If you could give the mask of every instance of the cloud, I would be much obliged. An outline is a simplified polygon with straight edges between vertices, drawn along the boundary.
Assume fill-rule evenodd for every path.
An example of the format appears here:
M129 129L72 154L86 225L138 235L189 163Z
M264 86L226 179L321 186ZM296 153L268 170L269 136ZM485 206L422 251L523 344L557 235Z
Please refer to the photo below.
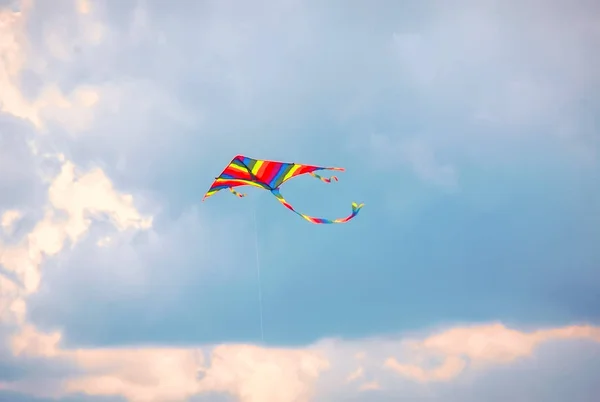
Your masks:
M134 206L132 195L124 195L116 193L109 179L99 169L83 174L76 174L74 165L68 161L63 161L61 172L50 185L48 192L49 203L45 209L44 216L26 236L17 245L5 245L0 242L0 263L16 280L16 284L5 283L1 295L3 304L10 305L9 309L14 313L13 320L20 324L24 322L25 306L23 298L37 291L40 283L40 266L44 260L61 252L69 240L73 247L87 232L92 222L90 217L106 216L116 229L120 231L131 229L148 229L152 223L151 218L141 216ZM17 291L18 286L22 291Z
M15 224L21 217L21 213L17 210L6 210L2 216L1 221L1 226L5 233L10 235L14 229Z
M447 163L440 162L432 146L425 141L417 138L396 140L384 135L372 134L369 139L368 150L373 155L370 157L376 157L377 163L382 169L391 169L399 167L408 166L414 173L418 177L424 181L451 190L455 188L458 184L458 174L455 167Z
M268 349L252 346L237 345L235 346L218 346L211 353L211 365L205 370L205 375L200 382L200 389L232 393L242 402L256 402L265 400L298 401L308 401L312 399L314 383L322 371L328 368L329 362L313 350L286 350Z
M0 99L1 111L29 121L38 129L47 129L47 121L58 121L65 127L75 131L83 130L90 126L93 115L91 109L98 100L98 93L92 88L79 87L75 89L71 94L65 95L57 85L53 83L43 86L35 97L31 100L24 96L20 89L19 81L22 73L28 68L44 68L40 66L33 66L28 59L28 42L25 35L25 27L28 21L28 17L34 4L33 2L22 2L19 11L7 10L0 12L0 29L3 39L0 43L0 51L3 55L4 61L0 68L0 84L3 89ZM55 40L52 34L46 38L50 45L59 46L60 42ZM55 49L53 53L59 53L59 49Z
M232 395L241 402L267 401L296 402L319 400L339 400L345 396L376 392L369 398L383 397L387 394L400 396L417 395L428 390L431 400L446 400L453 389L460 390L465 380L479 393L478 382L484 382L500 368L546 361L550 350L542 346L558 341L569 342L575 347L566 352L585 360L586 353L600 353L600 328L588 326L571 326L524 332L495 323L448 328L421 336L399 336L348 341L340 339L323 340L313 345L294 349L261 347L249 345L228 345L176 348L160 347L64 349L60 347L60 336L56 334L41 334L31 327L13 337L13 352L25 356L60 360L78 367L80 372L68 372L49 388L64 396L76 392L104 396L122 396L131 402L179 401L205 393L223 393ZM579 370L578 361L572 361L559 370ZM536 371L529 371L527 381L536 381ZM348 376L349 362L354 362L357 368ZM424 388L423 382L447 385ZM3 386L8 389L14 388L9 380ZM476 395L471 392L466 395L470 399ZM579 340L591 342L578 345ZM42 397L45 390L37 388Z
M534 137L527 150L549 143L596 151L588 112L576 106L598 82L597 71L588 67L595 61L598 33L592 13L553 2L525 21L523 12L495 1L433 7L434 13L412 25L399 19L402 6L383 13L363 8L323 6L313 9L301 2L260 2L249 7L230 2L185 5L185 9L140 1L105 4L86 1L30 2L0 13L0 140L0 223L0 342L0 399L125 400L135 402L162 402L219 398L244 402L373 401L426 398L445 402L493 399L564 400L569 396L583 401L600 391L592 376L600 367L588 357L599 355L599 327L567 324L527 331L498 323L444 327L440 331L349 339L318 336L318 341L293 347L251 344L256 319L254 267L248 262L254 251L244 207L227 205L201 210L191 206L199 200L197 173L240 150L295 157L330 153L349 137L374 133L362 147L378 169L408 169L420 180L452 191L462 185L465 162L491 155L503 160L523 144L521 137ZM426 297L408 308L396 305L382 313L392 300L372 298L365 286L373 268L383 261L374 242L363 246L352 237L351 260L312 262L326 253L313 243L324 239L329 255L338 256L340 232L296 230L271 217L265 231L278 240L268 245L295 243L305 256L264 249L270 275L280 282L264 284L272 306L294 299L280 309L293 324L281 338L291 339L309 325L308 314L336 323L344 313L353 321L379 315L389 322L401 314L424 315L419 302L443 310L457 295L442 291L426 277L427 290L410 288L409 297ZM394 254L391 269L415 266L402 280L417 284L413 272L426 262L403 260ZM342 302L318 305L336 298L341 279L361 283L361 291L349 290ZM451 258L463 264L467 257L446 250L434 263L449 271ZM399 235L399 231L381 232L358 232L366 241ZM398 294L401 290L392 277L379 270L380 283ZM303 277L281 267L298 258ZM356 170L373 177L372 165L356 163ZM369 266L369 273L355 273L352 264ZM572 57L563 59L547 38ZM577 381L564 381L564 370L571 370ZM317 298L320 277L328 294ZM375 17L377 27L364 30L367 19ZM365 306L345 305L364 296ZM540 384L553 384L552 393L544 393ZM341 19L346 31L329 22ZM461 275L447 272L449 283ZM411 98L399 99L397 92L409 93ZM303 282L306 286L290 287L289 282ZM305 272L312 264L319 274Z
M151 228L145 231L108 231L106 223L97 223L90 227L89 235L68 252L47 263L44 270L45 277L43 287L29 299L30 319L44 329L54 328L58 322L67 334L66 341L72 346L95 344L113 345L123 342L188 342L201 338L209 342L223 336L231 326L231 317L237 315L240 307L238 300L249 299L247 280L255 271L238 268L247 266L247 258L244 253L248 247L245 243L247 228L236 221L236 216L213 222L196 210L190 210L173 220L162 218ZM238 254L228 253L226 245L230 242L239 243ZM213 305L215 299L220 300L221 314L216 316ZM239 327L251 330L255 327L242 318ZM233 225L239 225L241 232L233 233L228 229ZM212 319L213 325L208 329L202 323ZM255 311L253 303L244 309ZM98 319L89 320L91 311ZM115 304L123 307L114 310ZM77 300L86 300L81 305Z
M30 101L20 90L19 79L27 64L27 41L25 37L25 22L33 6L32 2L23 2L18 11L0 10L0 27L3 39L0 43L0 52L2 59L0 66L0 84L4 89L0 101L3 122L6 132L2 129L3 151L16 151L25 157L2 158L2 168L0 176L6 190L13 190L17 198L7 200L2 206L11 208L2 210L2 225L4 233L12 241L0 240L0 264L4 270L0 272L0 301L2 324L27 334L30 328L26 321L28 297L40 288L42 263L63 251L68 242L73 246L89 231L92 221L104 217L119 231L149 229L153 219L141 215L134 206L132 196L116 192L110 180L101 169L95 168L88 172L76 172L76 166L61 153L47 152L41 140L48 132L48 123L59 122L62 126L75 131L85 129L91 122L89 112L97 101L97 93L83 88L74 89L70 98L64 97L58 87L51 83L43 87L36 98ZM22 199L23 189L28 187L45 188L48 197L39 197L37 206ZM37 220L26 234L14 229L18 220ZM41 350L47 350L54 338L36 343ZM32 206L41 209L41 219L36 219L36 213L31 213ZM38 132L28 136L20 135L23 131L31 134L31 128ZM61 118L62 111L68 120ZM27 345L30 337L25 337Z
M418 29L403 29L394 33L392 40L402 73L409 75L414 86L431 99L437 99L442 105L467 108L473 118L485 116L514 130L520 126L519 133L523 133L523 128L530 125L542 127L549 135L558 135L566 124L573 124L578 115L577 104L589 94L589 88L600 84L600 77L592 66L598 61L598 56L588 51L600 44L600 34L596 27L598 8L589 1L581 0L575 8L561 1L552 1L541 7L538 1L526 1L516 8L507 3L491 0L482 2L465 1L451 6L439 3L421 22Z
M500 324L487 326L477 326L452 329L429 337L422 341L408 342L411 348L431 354L445 356L442 364L429 370L425 370L418 366L401 364L394 358L387 359L385 365L403 376L424 382L431 381L443 381L451 379L459 375L468 365L509 363L515 359L531 355L535 347L544 342L555 339L590 339L596 342L600 342L600 329L592 327L570 327L536 331L532 333L525 333L509 329Z
M462 371L465 367L465 362L457 357L447 357L440 366L429 370L426 370L421 367L413 365L405 365L398 363L396 359L391 358L386 361L386 366L401 375L409 378L424 382L428 381L432 381L448 380L454 377Z
M179 253L181 262L191 266L190 271L197 268L196 260L211 264L206 252L211 246L214 259L225 265L228 256L218 256L220 248L214 246L234 239L224 226L210 231L202 227L204 218L189 210L173 222L163 218L161 229L154 231L152 217L138 212L137 205L158 212L155 193L139 187L134 205L133 196L121 191L122 183L118 180L162 175L167 165L159 160L174 160L168 151L175 139L174 133L192 123L196 129L201 111L188 112L164 81L136 62L134 80L127 75L99 80L89 76L78 79L77 67L90 62L102 65L119 62L124 54L146 40L153 30L144 19L144 7L136 7L136 21L127 41L113 36L118 27L106 31L106 14L114 11L80 1L74 10L72 2L57 3L59 13L46 9L43 2L22 3L18 11L2 10L7 43L3 43L2 53L10 63L1 65L6 71L4 84L16 95L2 99L4 112L20 119L33 133L28 144L23 139L23 158L15 159L15 166L3 171L2 179L19 181L19 190L27 184L18 174L18 169L34 167L31 181L42 188L43 198L34 212L21 208L27 205L21 199L9 205L21 207L6 211L7 228L10 215L18 212L31 227L13 233L9 242L2 243L1 263L6 272L3 281L3 313L12 324L24 323L26 315L36 317L36 299L42 298L42 304L67 307L67 317L78 316L64 303L74 303L73 294L86 298L87 304L80 304L82 317L87 317L91 305L106 306L106 285L118 281L111 289L123 291L122 297L129 298L134 294L152 295L157 306L171 305L180 299L172 288L189 288L188 294L197 292L181 274L163 269L174 263L172 255ZM49 288L60 294L59 286L74 287L65 291L64 298L54 296L51 301L43 299ZM58 270L47 269L45 286L40 289L42 263L48 268L57 267L63 263L67 265ZM52 311L43 310L46 322L62 316L60 307ZM66 81L55 67L58 63L70 72ZM27 79L38 82L38 87L26 94ZM130 261L126 270L121 265L124 260ZM60 285L54 287L53 278L59 278ZM1 163L11 162L12 158L3 158ZM135 236L141 231L147 231L145 236ZM16 130L7 130L17 138ZM14 151L7 146L2 151ZM148 269L153 263L158 269Z
M32 155L29 144L35 138L31 128L14 118L0 113L0 123L4 128L0 132L0 185L3 190L0 196L0 208L11 210L36 208L43 201L45 186L39 181L38 174L40 167L36 158Z
M133 228L148 229L153 221L140 215L133 205L132 197L115 192L111 182L99 168L83 174L76 173L74 164L61 154L40 153L37 140L33 137L28 144L24 138L10 137L19 133L18 129L23 126L9 119L8 132L2 136L20 146L20 152L27 156L15 160L3 158L2 180L13 180L16 195L32 181L38 187L47 179L48 169L34 169L50 158L59 168L59 174L50 180L47 205L43 209L43 218L16 244L0 243L0 263L9 275L0 277L3 284L0 296L4 321L23 325L25 321L26 307L25 298L39 289L40 277L40 266L44 260L61 252L68 241L75 245L89 229L91 222L90 216L104 215L121 231ZM64 98L58 90L50 84L35 101L30 101L20 93L18 82L19 75L23 69L26 58L24 32L25 19L33 4L25 2L19 11L3 10L0 14L0 26L3 33L0 52L3 56L3 62L0 67L0 84L5 89L0 100L3 112L28 121L39 130L45 129L46 117L59 118L61 109L69 116L80 116L95 105L97 94L82 89L74 92L75 103ZM26 211L14 209L4 211L2 225L6 231L12 228L17 218L22 216ZM61 124L80 131L82 122L61 121ZM27 207L27 202L21 201L19 207ZM21 171L22 167L26 168L26 177ZM9 184L5 188L10 190L13 185ZM11 147L1 147L8 152ZM16 206L14 201L8 205Z
M390 155L390 148L397 150L396 158L410 161L414 173L426 182L455 183L457 175L474 162L479 166L515 164L516 160L552 158L557 164L560 158L566 166L578 165L595 166L599 150L593 114L599 101L591 88L600 88L600 75L594 66L599 64L598 54L592 50L600 46L600 33L597 28L599 9L586 0L578 1L576 7L561 1L546 2L542 8L537 0L527 1L514 8L512 4L491 0L477 3L469 0L449 5L440 3L433 5L415 19L415 23L396 27L390 38L391 56L397 68L393 83L413 96L410 102L403 102L395 107L398 117L393 128L379 133L379 139L371 142L372 159L379 161ZM434 164L436 153L445 156L445 163ZM382 151L382 138L387 138L388 144ZM412 144L412 136L418 136L418 144ZM411 116L419 116L416 124Z
M203 350L194 348L147 348L83 349L67 350L59 348L60 335L39 333L27 326L23 331L13 337L12 345L14 354L35 357L53 358L71 362L82 369L81 373L57 380L57 384L62 384L62 395L79 392L91 395L122 395L129 401L179 401L195 394L207 392L229 393L244 401L252 402L265 400L298 401L310 400L313 384L321 371L327 367L327 362L314 351L266 349L249 345L222 345L206 350L210 357L210 365L205 366ZM8 383L4 385L8 389L15 388ZM16 388L26 389L27 383Z

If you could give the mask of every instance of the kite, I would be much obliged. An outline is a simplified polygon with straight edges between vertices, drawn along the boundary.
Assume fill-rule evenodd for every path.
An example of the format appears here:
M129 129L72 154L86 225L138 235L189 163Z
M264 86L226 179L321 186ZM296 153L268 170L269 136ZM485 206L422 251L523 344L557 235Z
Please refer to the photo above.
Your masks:
M332 220L309 216L297 211L284 199L279 190L280 186L289 179L304 174L308 174L326 183L337 181L337 177L326 178L314 173L321 170L344 171L344 168L318 166L253 159L238 154L215 180L202 200L202 202L222 189L229 189L231 193L241 198L247 195L237 192L234 187L249 185L269 191L275 196L280 203L309 222L316 224L334 224L347 222L357 215L364 204L352 203L352 212L349 216Z

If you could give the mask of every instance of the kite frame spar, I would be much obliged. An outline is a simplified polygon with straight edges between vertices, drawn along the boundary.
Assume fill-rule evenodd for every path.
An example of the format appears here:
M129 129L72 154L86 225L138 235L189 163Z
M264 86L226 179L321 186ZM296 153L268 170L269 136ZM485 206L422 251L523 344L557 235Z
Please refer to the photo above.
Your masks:
M270 191L278 200L283 205L309 222L317 224L329 224L346 223L357 215L364 204L352 203L352 213L346 217L332 220L314 217L298 212L284 199L279 190L280 186L290 179L299 175L308 174L326 183L333 181L338 181L337 177L324 178L314 172L322 170L345 171L345 168L333 167L328 167L255 159L240 155L236 155L213 183L202 199L204 201L219 191L227 188L235 195L241 198L247 196L236 191L234 187L249 185Z

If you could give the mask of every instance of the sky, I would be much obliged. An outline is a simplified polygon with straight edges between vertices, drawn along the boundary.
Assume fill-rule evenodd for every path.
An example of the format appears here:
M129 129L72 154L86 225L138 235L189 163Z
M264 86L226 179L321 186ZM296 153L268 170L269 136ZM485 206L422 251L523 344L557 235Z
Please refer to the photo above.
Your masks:
M0 0L0 402L312 402L463 401L592 402L600 392L600 38L600 3L591 0L321 1L310 0L200 1ZM358 216L344 225L312 225L286 209L268 192L250 188L241 200L224 191L201 203L215 176L238 154L254 158L346 168L331 185L303 176L285 183L281 192L298 211L329 219L348 216L352 202L366 203Z

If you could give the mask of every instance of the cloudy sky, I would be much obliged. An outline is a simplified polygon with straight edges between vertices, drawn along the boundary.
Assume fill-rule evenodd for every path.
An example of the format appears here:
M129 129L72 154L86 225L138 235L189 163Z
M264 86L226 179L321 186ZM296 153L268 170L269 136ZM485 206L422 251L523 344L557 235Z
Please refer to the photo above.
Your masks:
M207 1L111 0L0 0L0 401L15 402L347 402L427 401L436 402L594 402L600 389L600 2L589 0L328 1L304 0ZM312 225L285 209L267 192L251 189L243 200L224 192L200 202L215 177L235 155L346 168L336 183L326 184L307 176L286 183L281 191L298 210L332 219L349 215L351 201L366 203L359 216L345 225ZM257 259L260 268L264 327L261 335Z

